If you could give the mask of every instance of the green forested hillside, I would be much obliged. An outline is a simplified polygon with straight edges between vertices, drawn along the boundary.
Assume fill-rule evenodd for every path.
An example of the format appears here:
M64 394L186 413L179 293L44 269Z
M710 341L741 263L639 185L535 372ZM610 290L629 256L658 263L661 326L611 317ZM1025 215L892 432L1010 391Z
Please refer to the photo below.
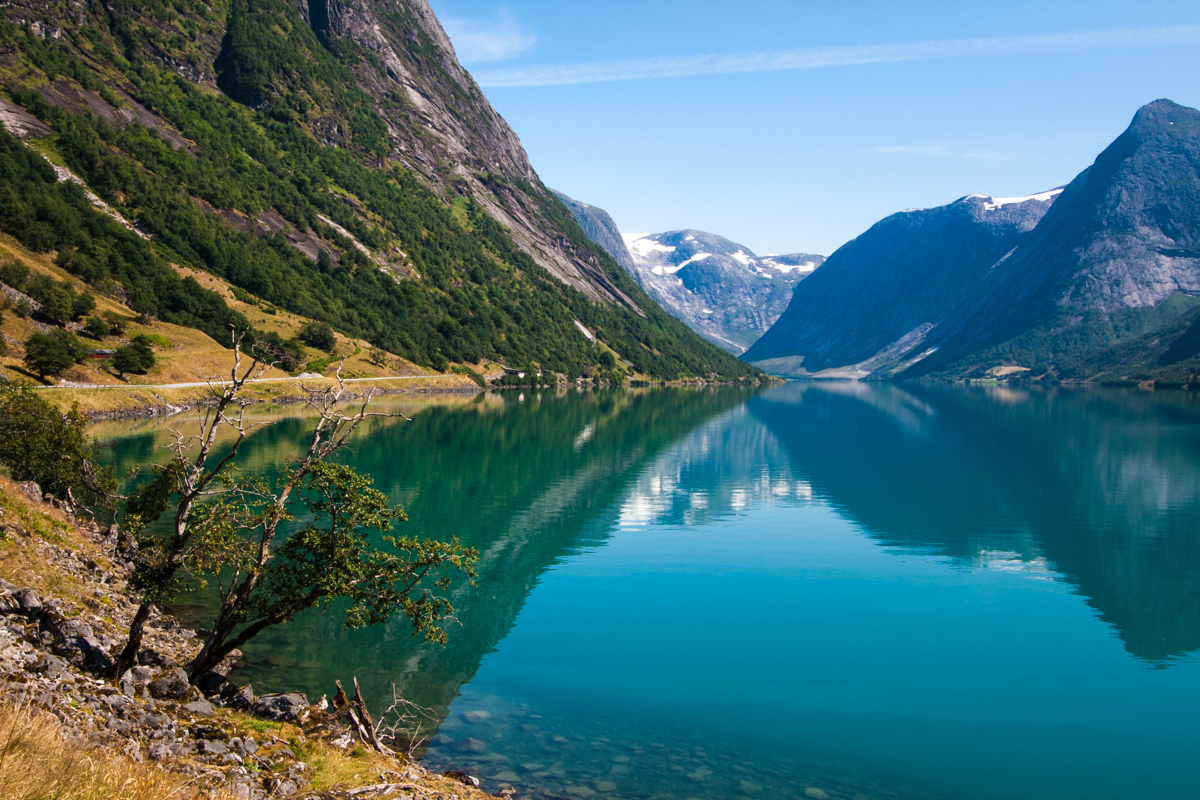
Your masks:
M377 103L406 103L405 97L368 99L346 67L370 56L347 42L323 42L287 0L237 0L209 5L161 0L115 0L106 6L87 5L82 24L64 24L58 40L39 37L31 27L0 21L0 44L10 52L0 69L6 97L54 130L54 134L20 143L1 133L0 227L37 252L57 251L58 263L104 293L120 293L137 310L217 334L239 319L218 297L175 275L168 263L205 270L279 307L322 321L417 363L445 370L448 363L499 360L517 366L533 362L572 378L595 370L603 350L576 329L576 318L641 373L665 380L691 376L755 377L758 371L709 345L659 309L606 254L589 242L556 198L528 211L576 248L600 259L606 280L636 302L646 316L595 301L553 277L513 243L513 237L467 193L447 200L394 160L385 157L387 129ZM95 193L150 238L142 238L92 210L81 188L60 182L29 145L73 171ZM204 41L221 34L219 54L206 66ZM221 92L179 74L207 70ZM503 190L514 179L489 174L485 179ZM540 198L531 186L512 188Z

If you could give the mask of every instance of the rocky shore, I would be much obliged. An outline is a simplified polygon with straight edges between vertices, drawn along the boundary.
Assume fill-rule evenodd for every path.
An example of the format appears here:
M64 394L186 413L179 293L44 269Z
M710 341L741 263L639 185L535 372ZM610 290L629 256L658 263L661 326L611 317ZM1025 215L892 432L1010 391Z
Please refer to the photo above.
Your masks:
M406 756L377 751L346 719L344 694L312 703L301 693L256 695L251 685L239 686L228 679L231 661L191 683L182 668L200 649L196 634L168 614L156 614L149 624L137 665L118 682L107 676L115 653L122 645L135 608L122 592L131 554L119 550L116 531L74 519L63 504L44 501L36 484L0 480L0 608L0 704L19 709L32 726L41 718L74 747L92 749L182 776L193 796L253 800L274 797L313 799L400 797L445 800L486 797L474 779L460 773L432 774Z

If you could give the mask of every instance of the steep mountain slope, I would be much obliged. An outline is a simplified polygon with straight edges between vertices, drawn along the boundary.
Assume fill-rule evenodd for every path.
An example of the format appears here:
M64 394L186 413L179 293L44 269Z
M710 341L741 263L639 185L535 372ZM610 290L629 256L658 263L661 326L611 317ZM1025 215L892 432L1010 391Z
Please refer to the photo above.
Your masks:
M8 194L0 227L40 252L57 251L60 264L104 292L130 293L145 272L172 263L212 273L242 290L288 310L328 322L344 332L426 366L494 359L520 366L532 362L569 377L594 373L604 348L580 329L586 329L637 372L658 378L693 376L753 377L754 371L704 342L654 305L610 256L588 240L565 207L537 180L516 137L457 63L452 48L424 0L291 3L286 0L246 0L184 5L163 0L112 0L104 4L16 0L4 8L0 81L12 103L0 110L1 119L134 229L80 232L40 206L92 202L50 176L33 177L40 200ZM230 321L223 305L186 282L165 301L161 292L138 290L130 302L147 314L186 308L195 325L218 331Z
M1161 99L1140 108L1128 129L1098 156L1094 164L1071 182L1025 243L981 287L981 292L952 316L928 342L940 349L908 375L924 374L949 369L952 374L973 374L1002 362L1051 367L1060 375L1071 378L1192 380L1200 368L1195 332L1200 324L1200 112Z
M577 201L554 189L550 190L559 198L570 211L587 237L602 248L629 273L636 276L634 261L615 222L604 209Z
M1160 99L1140 109L1127 129L1046 208L1027 201L972 215L976 224L907 226L907 214L892 216L834 254L817 276L801 285L787 312L745 358L784 375L842 368L832 374L883 377L979 377L1019 372L1068 380L1124 382L1197 383L1200 379L1200 112ZM996 206L997 200L971 197L934 212L948 220L956 205ZM1012 207L1019 218L989 226L987 216Z
M1024 240L1057 197L1057 190L1023 198L1000 198L972 195L940 208L907 210L886 218L832 254L820 270L797 287L789 305L774 325L743 357L779 374L800 375L834 372L861 377L902 354L971 297L982 278Z
M740 354L770 328L786 307L794 288L824 262L823 256L802 253L759 257L747 248L715 234L690 229L657 234L628 234L624 237L634 263L633 274L642 288L670 312L705 337L732 353Z

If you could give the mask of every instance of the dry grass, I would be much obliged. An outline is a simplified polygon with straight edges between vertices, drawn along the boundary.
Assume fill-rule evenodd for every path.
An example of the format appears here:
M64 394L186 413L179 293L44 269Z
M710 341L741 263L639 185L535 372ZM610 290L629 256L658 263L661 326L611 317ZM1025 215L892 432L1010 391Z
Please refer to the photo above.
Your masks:
M58 568L37 551L37 541L42 540L56 544L105 564L107 560L93 541L82 535L78 528L70 524L61 512L46 504L32 504L16 490L14 481L0 474L0 576L19 586L34 586L55 596L76 603L82 603L87 593L79 580ZM15 531L17 526L29 534L26 538Z
M96 314L113 311L129 320L127 335L122 339L110 337L101 342L88 341L89 346L113 348L136 334L154 334L160 343L155 346L156 364L147 375L119 377L98 360L74 366L61 377L71 383L113 387L100 389L57 389L47 392L46 398L64 410L77 400L85 413L98 414L196 402L208 394L206 387L152 388L167 384L197 383L228 375L232 362L231 350L197 330L154 320L146 326L132 321L137 314L111 298L96 295ZM346 357L341 373L347 378L384 378L376 387L386 391L400 388L409 392L454 392L472 389L473 384L464 376L439 376L389 353L382 364L371 363L371 344L338 333L336 353ZM177 267L178 272L223 295L230 307L242 313L260 330L277 332L286 338L296 335L309 320L265 304L244 303L235 298L228 284L212 275ZM23 366L21 345L38 327L32 319L22 319L10 311L4 314L0 330L9 340L9 355L0 357L0 373L10 378L42 383ZM33 254L9 236L0 233L0 260L20 262L34 274L46 274L72 283L77 291L90 291L86 285L54 264L53 254ZM282 394L296 395L302 391L294 380L273 384L254 384L246 399L268 401ZM324 374L332 377L340 361L312 348L305 348L305 361L325 363ZM266 371L263 378L286 378L286 372L273 368ZM386 381L401 376L419 376L414 380ZM477 369L498 371L494 365L479 365ZM360 391L373 384L360 383L353 386Z
M232 797L226 793L206 792L190 784L184 777L166 772L153 765L139 763L112 753L81 746L63 739L59 722L50 714L25 707L0 705L0 800L163 800L167 798L211 798L217 800Z

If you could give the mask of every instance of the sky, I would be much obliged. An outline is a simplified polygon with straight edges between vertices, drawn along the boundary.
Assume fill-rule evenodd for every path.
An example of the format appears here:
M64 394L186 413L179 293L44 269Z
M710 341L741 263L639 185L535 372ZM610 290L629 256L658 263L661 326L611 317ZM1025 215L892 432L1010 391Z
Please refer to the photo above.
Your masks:
M805 252L827 255L887 215L904 209L942 205L970 193L1020 197L1066 184L1125 128L1139 107L1160 97L1200 108L1200 3L1164 1L920 2L709 0L431 0L462 62L521 139L544 184L609 212L623 232L647 233L692 228L719 234L763 254Z

